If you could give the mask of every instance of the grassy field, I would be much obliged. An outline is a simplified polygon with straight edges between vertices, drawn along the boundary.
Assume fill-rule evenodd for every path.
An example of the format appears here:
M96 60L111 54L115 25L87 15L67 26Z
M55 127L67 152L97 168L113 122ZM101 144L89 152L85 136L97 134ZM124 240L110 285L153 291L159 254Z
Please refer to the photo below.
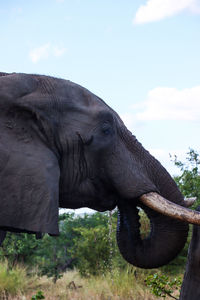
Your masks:
M115 271L114 273L99 277L81 278L77 271L72 271L66 272L62 278L58 280L55 285L52 280L46 277L39 277L35 275L27 275L24 268L17 267L8 272L6 264L4 264L0 266L0 300L31 300L34 295L36 295L41 290L46 300L89 300L87 299L96 300L145 300L162 299L153 295L150 290L145 284L145 279L150 271L136 269L132 269L122 272ZM178 298L178 292L172 294ZM164 299L173 299L168 297L167 297Z

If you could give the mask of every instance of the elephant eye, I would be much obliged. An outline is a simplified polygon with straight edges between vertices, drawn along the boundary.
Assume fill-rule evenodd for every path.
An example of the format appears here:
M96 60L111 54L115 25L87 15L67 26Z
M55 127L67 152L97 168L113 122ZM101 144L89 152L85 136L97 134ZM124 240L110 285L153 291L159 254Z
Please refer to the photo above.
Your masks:
M102 133L107 136L108 135L112 134L112 129L110 125L111 124L106 123L104 125L103 123L102 129Z
M105 135L109 135L111 132L110 128L106 128L108 129L103 129L102 131Z

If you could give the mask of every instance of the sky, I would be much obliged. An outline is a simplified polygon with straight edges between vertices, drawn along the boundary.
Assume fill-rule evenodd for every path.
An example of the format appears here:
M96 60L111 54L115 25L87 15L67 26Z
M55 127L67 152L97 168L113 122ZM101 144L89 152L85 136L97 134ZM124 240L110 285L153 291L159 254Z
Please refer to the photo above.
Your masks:
M176 155L183 161L190 148L200 151L200 0L72 0L8 0L0 2L0 71L7 72L20 72L50 75L71 80L85 87L100 97L119 114L127 126L143 145L147 149L163 164L172 175L177 174L178 170L171 161L169 154Z

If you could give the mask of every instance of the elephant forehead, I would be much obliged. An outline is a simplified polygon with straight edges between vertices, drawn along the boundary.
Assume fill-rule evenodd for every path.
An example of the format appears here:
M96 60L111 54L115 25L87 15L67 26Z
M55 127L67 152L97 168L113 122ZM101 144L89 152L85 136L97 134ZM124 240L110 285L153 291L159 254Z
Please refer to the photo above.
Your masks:
M88 90L83 87L68 80L61 79L49 77L47 76L36 76L37 81L38 83L37 92L41 94L42 95L47 95L52 96L58 101L63 101L63 105L68 106L70 107L68 108L74 108L83 106L87 107L94 106L100 106L102 107L106 105L101 99Z

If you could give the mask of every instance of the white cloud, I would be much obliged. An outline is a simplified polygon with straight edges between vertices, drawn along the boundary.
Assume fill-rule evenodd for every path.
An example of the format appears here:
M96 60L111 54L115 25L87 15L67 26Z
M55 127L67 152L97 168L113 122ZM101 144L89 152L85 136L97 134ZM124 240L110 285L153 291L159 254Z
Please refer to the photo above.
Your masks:
M66 51L66 48L62 47L56 45L56 46L51 45L50 43L47 43L39 47L33 49L29 52L29 56L31 60L33 63L37 63L39 61L43 59L46 59L50 57L50 56L59 57L63 55Z
M134 21L135 24L139 24L157 21L177 14L185 10L187 10L193 13L200 13L200 5L199 0L148 0L146 4L145 5L141 5L137 11L135 16Z
M195 121L200 121L200 85L195 87L181 90L175 88L161 87L155 88L149 92L147 96L147 100L143 104L143 111L136 113L136 118L138 121L157 120L172 120Z
M12 11L15 15L19 15L22 14L23 10L21 7L14 7L12 10Z
M55 46L53 49L53 52L54 56L59 57L63 55L66 51L66 48L62 47Z
M49 54L50 46L49 42L48 44L43 45L37 48L32 49L29 54L30 57L33 63L37 63L39 60L48 58Z

